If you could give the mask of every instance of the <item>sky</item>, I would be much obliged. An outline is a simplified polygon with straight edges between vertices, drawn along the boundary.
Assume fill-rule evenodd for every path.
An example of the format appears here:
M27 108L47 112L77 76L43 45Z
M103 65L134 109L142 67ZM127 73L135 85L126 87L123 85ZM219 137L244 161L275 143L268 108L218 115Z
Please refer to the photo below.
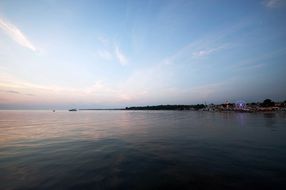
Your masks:
M133 0L129 1L93 0L66 0L0 0L0 109L15 109L28 108L32 109L89 108L113 108L129 106L171 104L189 104L233 102L240 99L249 102L262 101L267 98L277 101L286 101L286 0L280 0L162 0Z

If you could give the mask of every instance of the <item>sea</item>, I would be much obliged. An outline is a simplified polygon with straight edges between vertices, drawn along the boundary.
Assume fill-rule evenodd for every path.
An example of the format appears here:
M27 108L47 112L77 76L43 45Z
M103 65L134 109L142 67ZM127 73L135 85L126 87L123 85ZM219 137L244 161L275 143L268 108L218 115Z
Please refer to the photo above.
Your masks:
M252 113L222 112L188 111L124 111L120 110L84 111L71 112L67 111L35 110L2 110L0 114L0 190L67 189L123 189L179 189L252 189L286 189L286 112Z

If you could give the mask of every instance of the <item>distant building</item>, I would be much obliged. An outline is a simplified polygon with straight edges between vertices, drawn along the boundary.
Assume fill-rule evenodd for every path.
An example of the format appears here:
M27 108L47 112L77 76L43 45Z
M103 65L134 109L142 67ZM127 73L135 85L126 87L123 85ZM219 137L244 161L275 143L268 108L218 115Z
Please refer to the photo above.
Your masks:
M225 105L226 109L229 109L229 102L227 101L226 100Z

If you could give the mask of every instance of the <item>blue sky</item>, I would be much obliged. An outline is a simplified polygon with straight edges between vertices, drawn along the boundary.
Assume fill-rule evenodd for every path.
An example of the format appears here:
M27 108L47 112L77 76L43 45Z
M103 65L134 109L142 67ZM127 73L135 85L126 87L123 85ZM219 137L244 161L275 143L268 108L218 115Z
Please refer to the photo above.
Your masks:
M286 2L282 0L233 1L225 0L208 0L136 1L73 1L51 0L23 1L1 0L0 8L0 108L50 108L83 107L121 107L133 105L217 103L242 99L246 101L262 101L267 98L283 102L286 98L286 62Z

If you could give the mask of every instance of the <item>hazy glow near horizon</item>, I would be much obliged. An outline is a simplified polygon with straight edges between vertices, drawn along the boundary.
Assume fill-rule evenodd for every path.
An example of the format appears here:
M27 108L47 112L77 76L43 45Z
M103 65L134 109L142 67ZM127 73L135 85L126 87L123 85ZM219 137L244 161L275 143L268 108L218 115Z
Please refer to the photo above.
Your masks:
M214 1L210 0L196 1L171 0L157 1L55 1L51 0L29 1L4 0L0 2L0 108L15 108L23 106L38 107L111 107L153 104L187 104L209 102L233 101L240 99L255 101L267 98L284 101L286 97L286 90L284 86L286 82L286 43L286 2L281 0L234 1Z

